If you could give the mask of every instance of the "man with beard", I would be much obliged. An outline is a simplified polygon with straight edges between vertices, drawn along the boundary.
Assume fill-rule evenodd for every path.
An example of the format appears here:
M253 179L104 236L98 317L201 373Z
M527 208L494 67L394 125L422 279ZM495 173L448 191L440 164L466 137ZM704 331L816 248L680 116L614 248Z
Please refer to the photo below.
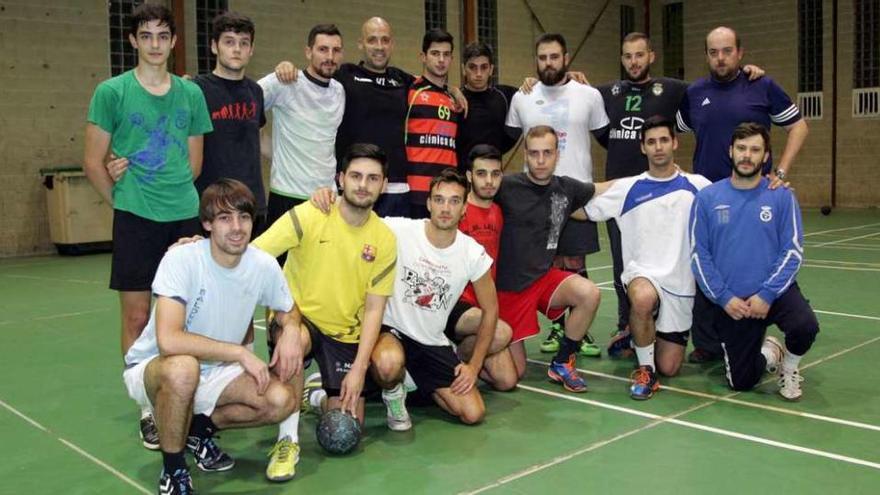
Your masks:
M462 91L467 99L469 107L467 115L462 120L459 130L457 142L459 168L464 174L468 169L468 155L474 146L482 144L490 145L505 153L515 145L521 134L520 130L506 127L505 123L510 104L517 88L503 84L493 85L492 80L495 68L493 48L483 42L475 42L467 45L462 51L462 61L464 80Z
M268 222L273 222L293 207L307 199L312 191L319 187L333 185L336 168L335 145L337 130L342 120L345 104L345 92L342 86L332 78L343 58L343 41L339 29L333 24L315 25L309 32L305 52L308 66L292 84L283 84L273 72L258 81L264 92L266 111L273 111L272 134L272 161L268 207Z
M695 82L688 88L677 115L679 130L696 133L696 147L694 153L693 170L714 182L730 176L733 164L728 152L730 136L736 126L743 122L756 122L769 129L772 123L782 127L789 133L784 150L775 171L771 155L764 165L763 174L770 174L770 187L776 187L788 179L794 161L808 133L808 127L799 110L780 86L767 76L750 82L739 66L744 53L737 35L731 28L719 27L707 34L705 46L710 75ZM709 362L719 358L721 354L720 344L711 329L711 321L695 313L694 350L689 357L690 362Z
M457 167L456 144L459 114L455 110L455 102L447 87L449 69L453 59L453 36L442 29L432 29L424 34L420 56L424 71L410 87L407 99L408 108L406 121L405 142L408 163L407 180L410 190L411 218L426 218L429 213L426 206L431 179L439 175L444 169Z
M649 170L635 176L620 179L604 194L590 201L585 209L588 216L597 221L614 219L619 223L622 239L623 282L630 309L629 319L639 367L633 372L630 394L634 400L650 399L660 386L659 375L672 376L677 374L684 359L691 322L695 286L689 263L688 220L693 200L697 191L711 184L704 177L680 171L674 160L674 152L678 146L672 119L654 115L647 119L641 129L642 149L648 160Z
M608 180L639 175L648 170L648 161L641 148L641 127L646 118L657 115L673 122L688 85L684 81L662 77L651 77L650 68L656 58L650 40L644 33L634 32L624 37L621 47L621 64L625 71L625 79L599 86L610 121L608 132L598 139L607 149L606 176ZM610 218L606 223L613 262L614 285L618 303L618 316L617 333L612 339L608 348L609 356L624 357L632 353L629 335L629 301L620 278L624 268L621 249L621 235L615 220ZM751 80L759 78L764 74L757 66L747 65L743 69Z
M304 355L317 361L328 400L327 409L340 408L364 422L364 393L381 389L389 406L387 421L392 430L406 430L412 426L404 404L405 391L402 385L404 356L400 344L389 336L379 334L386 303L394 284L396 249L395 236L372 209L386 182L387 161L383 152L372 144L354 144L344 160L338 179L343 192L327 215L307 201L298 205L276 221L266 232L254 241L255 246L275 256L287 251L284 274L296 302L294 317L301 315L300 333L296 337ZM299 458L297 426L300 412L296 412L281 424L278 443L273 451L283 451L281 458L288 469L266 474L274 481L293 478L295 464ZM270 348L288 335L271 320L267 332ZM296 384L301 387L303 378L299 376Z
M221 429L252 427L278 423L295 411L298 403L295 389L286 382L295 374L301 374L302 356L297 339L280 340L268 365L242 344L257 303L276 310L276 320L292 336L298 327L292 314L293 302L281 271L274 259L258 249L248 246L256 207L254 197L243 183L230 179L222 179L206 189L201 198L199 217L210 238L169 249L160 263L151 287L157 298L153 313L145 330L125 355L126 368L123 376L129 396L141 405L154 408L163 461L163 469L159 482L159 494L192 494L192 485L184 450L192 451L199 469L210 472L231 470L235 461L216 446L212 434Z
M724 355L728 385L735 390L749 390L758 383L765 370L778 374L779 394L787 400L798 400L802 394L798 363L812 345L819 330L818 320L800 290L795 277L803 261L803 239L801 213L793 192L787 188L769 189L770 179L762 176L762 169L770 159L770 134L765 126L749 122L738 125L733 132L729 154L734 164L732 176L701 190L696 197L691 215L692 270L702 292L697 291L695 305L704 304L706 312L712 316ZM765 337L767 327L775 323L785 336L785 347L774 337Z
M507 119L507 126L527 130L539 125L546 125L555 129L558 139L558 165L556 175L574 178L583 182L593 182L590 133L601 135L609 123L600 93L593 87L572 82L566 76L570 60L565 39L559 34L546 33L536 41L536 63L539 82L528 95L521 91L515 93ZM557 246L553 246L557 254L553 266L586 277L585 255L599 251L597 226L592 221L572 220L566 222ZM564 333L565 321L560 314L559 321L555 322L548 338L541 346L544 352L558 352ZM580 348L581 353L597 357L599 349L588 336Z

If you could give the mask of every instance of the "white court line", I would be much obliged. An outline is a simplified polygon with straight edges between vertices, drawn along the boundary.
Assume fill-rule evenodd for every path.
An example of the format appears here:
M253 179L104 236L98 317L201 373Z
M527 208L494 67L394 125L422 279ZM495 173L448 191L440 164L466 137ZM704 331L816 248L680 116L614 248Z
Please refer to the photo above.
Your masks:
M866 268L862 267L840 266L835 266L819 264L807 264L800 265L805 268L812 268L827 269L847 271L870 272L880 272L880 268Z
M824 247L837 244L860 239L863 239L880 235L880 232L873 232L873 233L852 237L821 243L812 247Z
M811 249L816 248L820 248L840 250L845 250L864 251L875 252L880 251L880 245L877 247L872 246L856 245L835 245L830 247L818 244L815 245L805 244L805 247Z
M843 261L813 258L809 258L808 261L828 264L853 265L875 267L880 267L880 263L864 262Z
M808 237L816 235L819 235L827 233L843 231L848 230L863 229L861 228L876 226L880 225L880 223L871 223L873 224L868 224L856 226L841 228L832 229L823 231L813 232L804 234L804 237Z
M149 495L153 493L121 472L104 462L90 454L75 444L59 436L55 435L52 431L0 399L0 405L36 428L48 434L75 452L96 464L100 467L106 470L122 481L136 489L140 492Z
M677 419L671 416L667 417L583 398L530 386L519 384L517 387L531 392L611 410L645 418L655 420L656 424L668 423L684 427L778 448L839 461L880 470L880 463L783 442ZM582 450L527 469L500 479L490 484L466 493L474 494L498 487L547 468L567 461L579 455L609 444L619 438L615 437L596 445L592 445ZM618 436L622 438L645 430L656 425L652 423L641 428ZM699 408L706 406L702 404Z
M595 267L587 266L586 268L589 272L608 269L613 267L613 265L604 265L602 266Z
M103 281L94 281L74 279L64 279L48 277L44 277L23 275L19 275L3 274L2 276L8 278L12 278L34 280L38 280L56 282L64 282L86 284L107 284Z
M614 436L610 438L592 443L583 448L543 463L534 465L524 470L502 478L493 483L482 487L476 490L467 492L460 492L463 494L474 495L495 488L551 467L565 462L573 458L605 446L654 427L661 424L667 419L675 418L696 411L713 403L711 402L705 402L697 405L675 414L652 421L640 427Z
M31 320L48 320L82 315L103 312L110 311L112 308L104 308L100 309L96 309L83 311L52 315L35 317L31 318Z
M880 321L880 317L855 314L836 312L820 310L812 310L816 313L837 316L847 317L859 319L865 319L869 320Z

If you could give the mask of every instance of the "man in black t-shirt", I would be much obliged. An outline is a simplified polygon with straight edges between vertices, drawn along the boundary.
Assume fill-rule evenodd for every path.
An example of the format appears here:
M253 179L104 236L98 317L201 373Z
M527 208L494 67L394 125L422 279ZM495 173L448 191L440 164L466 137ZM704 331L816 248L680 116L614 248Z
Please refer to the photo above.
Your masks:
M500 150L502 154L507 152L516 144L521 132L518 128L505 127L506 118L512 98L518 88L505 85L492 85L491 80L494 73L494 56L492 48L484 42L469 43L464 49L462 56L465 80L462 92L467 100L469 108L467 116L461 121L458 129L457 148L459 169L464 173L468 162L467 158L472 148L478 144L489 144Z
M214 131L204 136L204 155L202 173L194 183L200 195L210 185L222 178L232 178L243 182L254 194L257 207L252 236L257 237L266 227L266 200L262 176L260 148L260 130L266 123L263 107L263 91L257 83L245 76L245 70L252 56L255 31L253 22L248 18L239 14L227 12L216 17L212 22L211 49L217 58L215 67L212 73L195 77L194 82L201 88L206 100L213 125Z
M587 385L575 370L576 353L598 309L600 294L596 285L588 279L552 266L564 224L575 213L581 220L586 218L582 208L594 196L607 190L609 183L586 183L567 177L554 175L559 154L557 136L552 127L540 125L530 128L525 137L527 172L505 177L494 199L502 210L505 223L501 236L496 284L498 288L500 317L512 327L510 350L520 378L524 375L526 363L524 340L539 333L536 311L540 311L550 318L558 317L560 313L570 310L562 340L548 371L548 376L571 392L584 392Z

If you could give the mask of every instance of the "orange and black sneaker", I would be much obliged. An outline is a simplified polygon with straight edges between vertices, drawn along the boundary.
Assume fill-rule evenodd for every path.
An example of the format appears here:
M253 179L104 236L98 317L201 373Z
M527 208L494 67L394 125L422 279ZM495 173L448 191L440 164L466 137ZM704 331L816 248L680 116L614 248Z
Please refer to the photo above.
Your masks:
M630 387L631 398L638 400L646 400L652 397L655 392L659 390L660 384L658 377L652 367L647 365L642 365L635 369L631 374L632 384Z
M567 391L578 393L585 392L587 388L586 382L579 376L576 367L576 359L575 354L571 354L566 362L562 363L552 362L548 370L548 375L552 381L562 384Z

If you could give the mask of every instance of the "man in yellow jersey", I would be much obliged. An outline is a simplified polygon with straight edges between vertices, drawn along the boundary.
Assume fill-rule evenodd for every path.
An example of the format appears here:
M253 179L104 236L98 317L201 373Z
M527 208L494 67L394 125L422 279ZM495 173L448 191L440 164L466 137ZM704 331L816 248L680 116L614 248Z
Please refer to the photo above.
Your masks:
M271 322L267 331L270 348L276 344L301 349L304 356L316 359L328 399L325 405L328 409L341 408L363 421L364 404L363 393L381 387L388 410L388 425L394 430L408 430L412 425L404 404L405 391L401 383L404 373L404 356L402 347L391 335L379 333L387 299L393 289L396 258L396 241L393 233L371 209L386 184L387 161L385 154L374 144L354 144L345 158L338 179L343 192L327 216L309 203L300 204L281 217L263 234L254 241L254 245L274 256L287 252L288 256L283 271L297 305L293 317L302 319L299 335L283 331ZM293 476L295 464L298 459L297 412L280 424L279 437L266 475L272 480L288 479Z

